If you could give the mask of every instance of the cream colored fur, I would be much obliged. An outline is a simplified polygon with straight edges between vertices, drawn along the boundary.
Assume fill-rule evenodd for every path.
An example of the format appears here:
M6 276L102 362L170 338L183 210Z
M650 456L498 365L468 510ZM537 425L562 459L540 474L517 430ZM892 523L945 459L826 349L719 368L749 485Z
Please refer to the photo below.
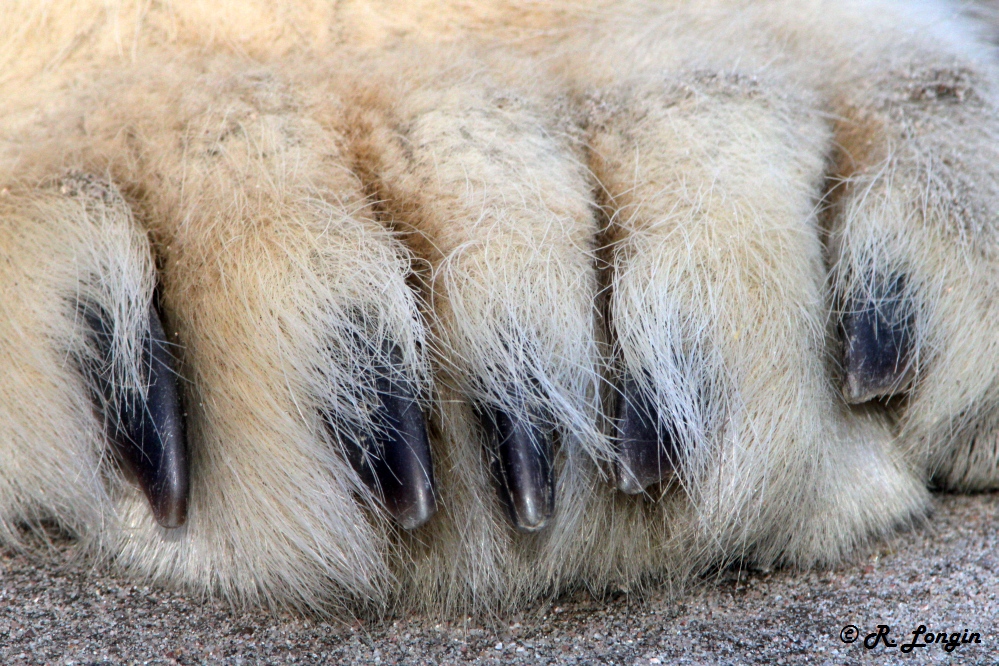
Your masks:
M996 487L999 426L999 235L999 109L992 56L952 8L939 2L758 0L391 2L376 0L249 2L24 2L0 5L0 516L0 541L22 545L24 530L55 524L132 575L230 599L330 613L408 606L445 614L508 608L582 584L598 590L662 581L678 585L708 568L742 560L762 565L832 563L927 512L929 482L964 491ZM115 381L138 388L136 350L156 282L181 367L191 462L191 508L186 526L164 531L113 459L79 364L90 353L75 303L95 303L114 316ZM370 399L393 344L429 418L440 513L411 534L395 527L342 454L352 432L372 429ZM908 398L851 408L842 399L836 323L842 298L872 291L871 275L903 273L914 326L915 378ZM476 410L483 405L537 418L557 433L555 516L539 535L514 533L497 498ZM675 430L684 461L674 479L629 498L609 484L615 456L610 404L623 373L634 376Z

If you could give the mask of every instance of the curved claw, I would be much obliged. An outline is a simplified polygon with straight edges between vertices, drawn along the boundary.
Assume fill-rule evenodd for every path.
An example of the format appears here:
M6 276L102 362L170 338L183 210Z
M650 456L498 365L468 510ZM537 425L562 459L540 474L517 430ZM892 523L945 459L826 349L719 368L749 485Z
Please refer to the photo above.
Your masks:
M385 372L377 381L377 390L380 406L376 419L376 448L381 454L373 459L373 474L381 489L386 506L403 529L412 530L424 524L436 513L432 461L424 417L412 387L404 379L397 377L390 378ZM393 361L399 356L399 352L393 349Z
M435 487L431 454L424 417L412 386L401 374L389 367L379 367L376 382L377 403L372 416L372 433L348 439L344 448L347 459L364 484L380 493L386 508L399 525L407 530L415 529L426 523L436 512ZM398 367L402 365L401 351L393 347L390 353L391 366ZM334 428L337 423L335 415L325 414L328 424Z
M554 510L554 484L551 435L527 420L518 418L501 410L490 409L483 412L482 420L490 441L496 475L500 483L500 493L509 511L512 522L517 530L525 532L537 532L545 527Z
M643 492L646 488L671 476L676 469L679 458L675 437L668 429L664 430L661 425L658 410L640 389L631 375L625 377L618 399L616 420L618 460L617 469L617 488L622 492L633 495Z
M849 299L842 317L841 328L844 344L844 370L843 393L848 403L855 404L899 393L907 388L914 375L914 368L911 362L913 317L907 310L904 298L905 279L902 275L875 282L871 295Z
M99 308L88 308L84 315L94 334L102 368L90 372L104 398L104 416L107 430L122 459L134 475L148 500L157 523L166 528L177 528L185 523L188 503L189 477L184 427L173 361L159 316L154 308L150 307L148 318L148 336L143 340L141 366L146 384L145 399L137 389L124 389L113 382L110 376L113 368L112 329L106 312Z

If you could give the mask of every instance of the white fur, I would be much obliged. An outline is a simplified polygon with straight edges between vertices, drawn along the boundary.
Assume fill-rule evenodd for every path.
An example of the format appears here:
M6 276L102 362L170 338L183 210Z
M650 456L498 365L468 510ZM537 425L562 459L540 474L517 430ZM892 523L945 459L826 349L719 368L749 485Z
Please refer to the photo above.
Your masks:
M332 612L399 604L448 613L511 607L582 584L597 590L661 580L679 584L707 568L742 558L763 564L831 562L925 513L929 479L960 489L995 487L999 357L995 214L999 201L994 65L970 26L944 3L762 1L389 3L382 0L37 5L26 0L0 8L0 385L0 539L18 545L24 528L55 522L135 575L244 602ZM90 299L114 314L117 381L136 383L137 346L156 280L161 281L168 330L179 349L191 455L191 511L185 528L163 531L113 461L77 360L89 354L73 299ZM344 460L341 449L357 431L369 430L375 375L394 344L429 416L440 512L426 527L404 534ZM918 372L908 403L849 407L842 401L836 349L837 298L865 291L876 271L906 274ZM556 514L537 536L513 533L495 492L475 407L486 405L541 418L558 432ZM620 496L608 483L615 452L608 406L624 371L637 378L678 433L685 460L675 479L635 498Z

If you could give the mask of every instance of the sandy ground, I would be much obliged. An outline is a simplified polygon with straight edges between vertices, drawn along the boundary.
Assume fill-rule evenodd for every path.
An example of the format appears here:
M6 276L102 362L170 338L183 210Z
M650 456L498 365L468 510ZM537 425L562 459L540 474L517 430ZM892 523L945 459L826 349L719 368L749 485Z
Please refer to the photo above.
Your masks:
M443 625L417 615L378 623L337 624L264 613L234 613L226 606L142 586L90 570L55 564L40 565L14 553L0 553L0 664L206 663L489 664L771 664L932 663L999 664L999 609L995 590L999 581L999 495L938 496L936 513L929 525L885 543L878 550L834 570L811 572L727 572L676 603L655 595L641 600L623 596L598 601L582 593L520 616L488 620L464 619ZM938 643L900 652L920 624L934 632L979 632L981 643L962 643L949 653ZM864 648L864 639L881 624L891 628L887 637L896 647ZM857 641L846 644L840 635L848 624L859 630Z

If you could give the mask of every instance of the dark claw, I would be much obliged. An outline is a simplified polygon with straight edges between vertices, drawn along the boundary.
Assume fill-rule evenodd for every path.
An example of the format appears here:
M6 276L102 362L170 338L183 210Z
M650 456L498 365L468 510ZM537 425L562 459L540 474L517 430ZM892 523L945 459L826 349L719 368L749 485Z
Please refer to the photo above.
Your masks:
M513 523L517 530L524 532L537 532L545 527L554 510L554 485L551 435L528 420L516 418L501 410L489 409L482 412L481 419L488 436L500 493L508 509Z
M401 377L380 376L377 381L377 391L381 406L377 421L376 440L382 455L374 460L374 474L381 488L387 508L404 529L411 530L425 524L436 512L432 463L424 416L411 386ZM402 361L398 350L393 350L393 362Z
M391 368L378 368L379 375L375 382L378 403L373 416L373 436L361 436L345 445L347 459L366 485L379 491L387 509L402 528L411 530L424 525L436 512L432 461L424 417L416 397L416 393L407 381ZM401 353L394 347L390 353L393 367L401 366ZM334 417L327 414L328 421L332 424Z
M674 473L679 457L675 435L661 425L658 411L631 376L625 376L618 398L616 424L618 443L617 487L622 492L633 495L641 493L649 486L664 480Z
M113 358L111 322L103 308L85 307L84 313L97 345L99 368L90 368L91 377L103 397L106 429L124 462L134 475L147 498L158 523L165 528L177 528L186 521L189 484L187 456L182 415L173 360L160 319L155 309L151 307L148 314L149 336L143 342L141 369L146 372L146 397L144 402L138 390L119 387L112 379Z
M911 381L914 373L911 361L911 333L914 323L904 298L905 279L901 275L875 283L873 293L868 297L848 299L841 321L844 351L844 373L843 392L847 402L855 404L898 393L906 389Z

